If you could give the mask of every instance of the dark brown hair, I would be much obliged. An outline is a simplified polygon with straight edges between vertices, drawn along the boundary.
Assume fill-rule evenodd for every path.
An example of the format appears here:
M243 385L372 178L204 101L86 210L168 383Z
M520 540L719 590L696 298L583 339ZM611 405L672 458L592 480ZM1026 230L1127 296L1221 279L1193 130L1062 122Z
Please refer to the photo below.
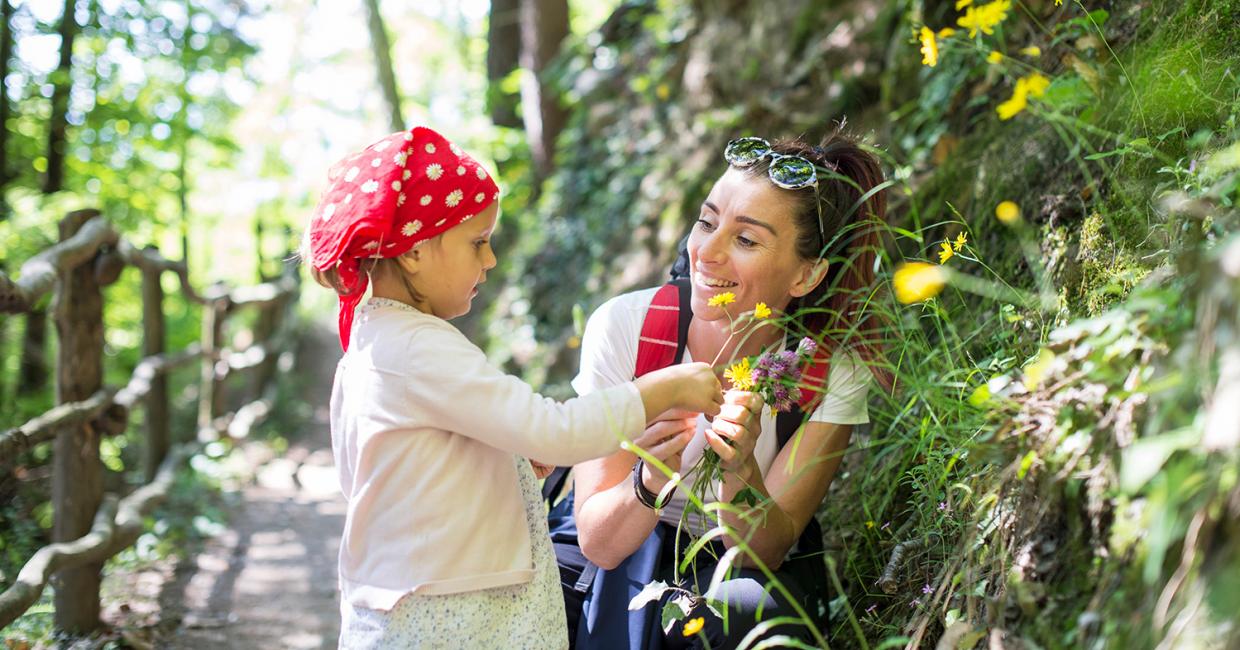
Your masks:
M818 186L796 190L783 190L795 199L798 256L805 260L827 259L830 263L826 275L813 291L789 305L788 309L809 334L835 349L853 349L869 366L879 384L890 390L893 380L882 354L883 318L866 306L875 281L875 266L887 208L885 188L875 191L885 180L878 159L839 128L827 135L816 147L800 139L780 140L771 145L775 153L800 156L817 166ZM749 175L766 179L771 158L766 158L745 170ZM818 223L821 208L822 236Z

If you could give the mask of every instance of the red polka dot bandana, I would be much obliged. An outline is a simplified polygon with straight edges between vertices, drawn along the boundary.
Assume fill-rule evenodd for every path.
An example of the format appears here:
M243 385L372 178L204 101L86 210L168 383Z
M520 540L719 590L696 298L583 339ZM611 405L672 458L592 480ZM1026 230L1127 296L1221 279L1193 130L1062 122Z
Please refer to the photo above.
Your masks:
M410 250L415 244L432 238L478 214L498 198L498 187L487 172L477 161L435 131L425 127L415 127L409 131L395 133L340 161L328 172L331 183L312 216L309 234L312 265L320 271L336 268L348 293L339 297L339 332L342 348L347 351L354 313L368 286L368 275L359 271L362 258L393 258Z

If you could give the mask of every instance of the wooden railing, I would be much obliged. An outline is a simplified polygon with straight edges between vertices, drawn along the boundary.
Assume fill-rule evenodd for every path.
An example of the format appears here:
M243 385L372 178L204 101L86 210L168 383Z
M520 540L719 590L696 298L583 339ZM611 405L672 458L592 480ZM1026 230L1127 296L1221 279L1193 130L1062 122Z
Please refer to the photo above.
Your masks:
M57 406L16 428L0 432L0 471L8 472L21 453L38 444L53 441L52 466L53 543L37 551L26 563L11 586L0 595L0 628L8 625L38 601L50 578L55 580L55 622L58 629L75 634L87 633L99 627L101 570L105 560L132 544L143 531L143 517L165 497L179 466L203 443L224 433L240 438L271 409L275 393L274 375L279 357L291 349L294 339L292 312L300 287L295 266L286 266L279 278L261 285L231 290L216 284L200 292L190 284L185 264L164 259L157 250L132 247L95 209L72 212L60 222L60 241L24 263L16 282L0 273L0 313L26 313L46 294L54 291L54 319L58 336L55 389ZM143 326L143 358L124 387L103 385L104 307L103 287L117 280L125 266L136 267L142 274ZM122 434L127 428L131 408L145 406L144 485L122 498L103 492L103 465L99 456L100 437ZM183 296L203 306L202 341L177 351L166 351L162 277L166 271L177 275ZM201 365L196 431L180 435L173 446L167 373L172 369L198 361ZM259 308L254 345L242 351L229 351L222 340L226 318L240 306ZM247 368L255 374L253 399L233 413L224 414L223 382L230 373Z

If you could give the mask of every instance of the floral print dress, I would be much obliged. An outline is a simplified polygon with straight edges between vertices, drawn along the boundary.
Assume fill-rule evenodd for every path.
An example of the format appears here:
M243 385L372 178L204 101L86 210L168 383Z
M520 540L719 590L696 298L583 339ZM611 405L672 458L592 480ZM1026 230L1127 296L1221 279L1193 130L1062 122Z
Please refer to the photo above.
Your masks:
M528 460L515 456L531 545L535 575L532 582L477 591L440 595L408 595L402 598L391 611L385 612L343 603L340 648L350 650L389 648L560 649L568 647L566 616L557 566L547 527L546 514L538 483Z

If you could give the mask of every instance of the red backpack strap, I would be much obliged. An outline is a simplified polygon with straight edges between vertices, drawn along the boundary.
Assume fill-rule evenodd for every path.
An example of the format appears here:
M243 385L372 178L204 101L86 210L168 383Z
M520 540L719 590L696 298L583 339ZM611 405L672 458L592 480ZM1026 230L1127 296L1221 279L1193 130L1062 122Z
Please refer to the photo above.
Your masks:
M811 414L817 407L827 388L826 380L829 375L830 360L830 352L820 345L818 350L813 359L802 371L802 381L805 385L800 391L799 408L802 413Z
M645 315L638 343L634 377L639 377L650 372L673 365L682 358L686 340L687 328L691 315L687 302L690 287L687 280L676 280L665 285L657 291Z

